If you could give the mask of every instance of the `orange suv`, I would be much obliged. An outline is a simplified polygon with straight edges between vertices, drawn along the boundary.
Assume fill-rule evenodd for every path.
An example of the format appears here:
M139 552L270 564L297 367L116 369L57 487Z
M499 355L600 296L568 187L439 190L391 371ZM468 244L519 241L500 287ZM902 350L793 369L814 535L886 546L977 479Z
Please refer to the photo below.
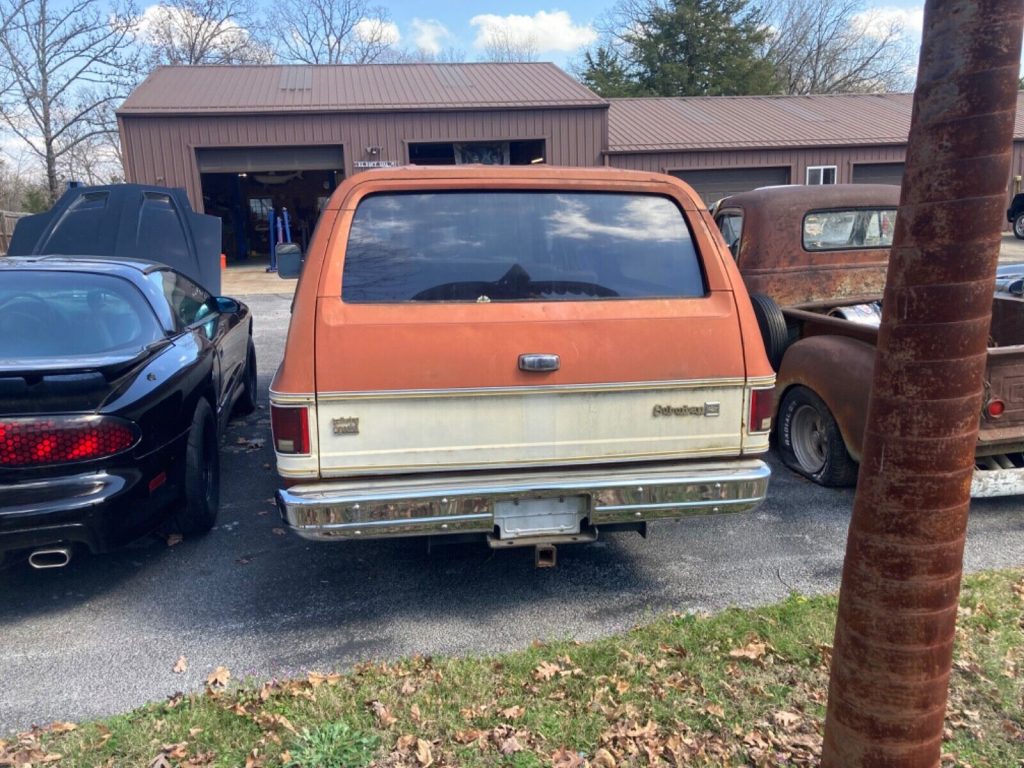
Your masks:
M593 541L600 531L645 530L650 520L749 510L765 496L770 471L758 457L768 449L774 377L746 291L714 223L689 186L668 176L608 169L462 167L391 168L358 174L336 190L321 217L301 269L283 361L271 387L272 424L278 471L286 487L277 494L281 514L293 531L311 540L478 533L494 547L538 546L538 556L553 558L556 543ZM282 275L296 268L282 253Z

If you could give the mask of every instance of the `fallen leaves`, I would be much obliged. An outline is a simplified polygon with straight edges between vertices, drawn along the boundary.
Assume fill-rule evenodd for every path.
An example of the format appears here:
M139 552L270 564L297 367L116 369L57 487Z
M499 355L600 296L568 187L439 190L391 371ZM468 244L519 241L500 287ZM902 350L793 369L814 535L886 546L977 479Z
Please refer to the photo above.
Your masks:
M372 700L368 704L374 713L376 717L379 727L387 729L398 720L388 709L383 703L377 700Z
M430 743L422 739L416 739L415 754L417 762L421 768L427 768L433 764L432 747Z
M209 690L218 689L223 689L227 684L231 676L230 672L225 666L219 666L206 677L206 685Z
M188 662L186 657L183 655L179 657L173 668L172 672L176 674L183 674L188 668Z
M762 662L769 650L769 646L759 638L755 638L741 648L734 649L729 652L729 658L745 659L756 662Z

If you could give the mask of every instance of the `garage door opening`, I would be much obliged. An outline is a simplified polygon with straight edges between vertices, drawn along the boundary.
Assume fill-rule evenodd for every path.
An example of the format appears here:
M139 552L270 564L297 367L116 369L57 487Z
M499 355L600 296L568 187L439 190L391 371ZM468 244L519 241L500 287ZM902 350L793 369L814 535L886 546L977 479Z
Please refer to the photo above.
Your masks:
M271 236L269 215L272 209L280 216L287 209L291 239L305 251L320 213L331 194L344 177L341 147L247 148L201 149L197 151L205 213L221 217L223 225L222 249L231 264L269 264Z
M451 142L409 143L409 163L417 165L456 165L476 163L499 165L526 165L545 162L545 143L543 139L529 140L479 142Z
M765 167L670 171L670 175L675 176L690 184L708 206L724 197L764 186L783 185L790 183L790 167Z

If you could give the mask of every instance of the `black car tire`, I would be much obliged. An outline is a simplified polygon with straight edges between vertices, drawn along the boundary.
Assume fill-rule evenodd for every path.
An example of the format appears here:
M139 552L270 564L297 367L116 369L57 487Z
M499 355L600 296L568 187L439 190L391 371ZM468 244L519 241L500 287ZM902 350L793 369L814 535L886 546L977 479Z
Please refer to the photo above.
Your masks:
M243 389L237 401L236 412L242 415L247 415L255 411L257 406L258 388L256 352L252 339L250 338L246 357Z
M773 369L778 371L784 354L790 343L790 334L782 311L773 299L765 295L759 294L751 294L750 298L762 337L768 359Z
M216 422L211 407L206 399L201 398L196 408L189 433L185 458L183 503L170 520L170 526L174 531L184 534L197 534L207 532L215 525L219 507L219 445Z
M804 386L795 386L786 392L780 405L778 420L778 449L784 464L791 469L821 485L828 487L847 487L856 484L858 466L849 454L838 426L829 409L817 394Z
M1024 239L1024 212L1016 216L1013 222L1013 234L1019 239Z

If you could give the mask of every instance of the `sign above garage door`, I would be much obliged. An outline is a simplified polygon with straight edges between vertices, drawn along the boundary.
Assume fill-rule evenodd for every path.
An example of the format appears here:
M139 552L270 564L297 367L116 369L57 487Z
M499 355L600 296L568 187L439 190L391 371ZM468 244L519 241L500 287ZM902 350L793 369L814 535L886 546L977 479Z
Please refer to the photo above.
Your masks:
M338 145L308 147L254 147L200 148L196 149L198 168L201 173L233 173L269 171L344 170L342 146Z
M790 183L790 167L777 167L731 168L696 170L673 170L668 173L685 181L693 187L708 206L724 197L764 186L783 185Z

